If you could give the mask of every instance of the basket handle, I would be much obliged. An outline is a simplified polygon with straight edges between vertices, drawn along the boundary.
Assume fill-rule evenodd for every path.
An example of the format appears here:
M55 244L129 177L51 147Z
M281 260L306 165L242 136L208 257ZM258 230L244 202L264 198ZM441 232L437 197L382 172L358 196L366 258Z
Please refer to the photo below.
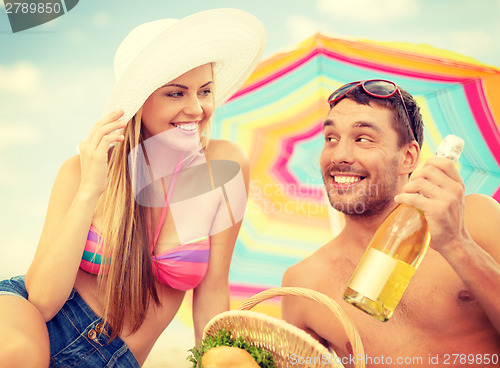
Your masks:
M332 299L324 294L308 288L292 287L279 287L265 290L259 293L254 295L244 302L241 306L236 309L241 310L249 310L261 302L278 296L300 296L317 302L327 307L341 323L351 343L353 351L353 356L357 357L360 356L364 357L364 350L361 338L352 320L342 308ZM365 368L365 363L364 359L356 359L356 368Z

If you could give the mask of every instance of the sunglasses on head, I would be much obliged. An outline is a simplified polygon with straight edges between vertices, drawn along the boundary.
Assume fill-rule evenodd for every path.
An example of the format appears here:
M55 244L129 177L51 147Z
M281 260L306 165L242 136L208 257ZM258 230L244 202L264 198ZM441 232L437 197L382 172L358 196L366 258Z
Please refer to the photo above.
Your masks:
M368 80L352 82L344 85L336 90L329 96L328 101L331 107L338 101L346 96L350 92L358 86L362 86L364 92L371 96L378 98L388 98L397 93L401 100L408 119L408 124L410 124L411 120L402 95L400 89L394 82L386 80L376 79ZM410 128L414 139L415 139L414 131Z

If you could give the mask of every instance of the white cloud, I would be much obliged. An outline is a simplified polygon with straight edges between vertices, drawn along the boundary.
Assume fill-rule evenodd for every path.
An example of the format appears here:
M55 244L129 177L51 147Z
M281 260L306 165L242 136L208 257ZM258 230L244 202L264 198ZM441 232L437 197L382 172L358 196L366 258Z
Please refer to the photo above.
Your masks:
M104 27L110 23L110 17L108 13L104 12L98 12L100 13L96 13L92 18L92 23L95 28L100 28Z
M0 122L0 131L3 132L0 136L0 148L5 148L10 146L19 145L26 145L35 143L41 141L42 135L40 131L34 127L25 124L5 123Z
M383 25L387 20L415 17L419 12L420 8L417 0L355 0L351 1L335 0L317 0L317 8L319 12L335 19L353 19L370 23L378 23Z
M481 55L485 55L491 50L496 48L496 37L488 32L477 29L465 30L456 30L444 33L439 36L434 37L431 43L435 46L450 50L466 56L471 56L481 61Z
M42 80L42 75L38 68L34 64L24 61L20 61L10 67L7 67L0 65L0 92L23 94L31 93L37 91L41 84Z
M286 21L286 25L287 33L289 37L289 42L294 45L305 40L310 37L319 32L326 34L329 36L334 37L344 38L345 39L350 37L332 31L332 28L329 24L313 20L305 16L299 15L293 15L288 17Z
M20 175L19 171L13 168L11 164L6 160L5 161L4 157L0 157L0 186L5 187L9 187L9 188L18 186L22 181L22 175ZM5 211L5 203L2 203L3 209ZM6 154L2 152L2 156Z
M465 30L461 30L459 31L455 31L451 33L450 38L451 43L457 45L457 49L464 50L465 53L470 55L485 51L497 46L493 44L495 41L492 36L492 35L485 31L479 30L473 30L469 31Z
M113 74L109 68L81 68L76 71L73 66L59 68L57 73L52 73L50 68L42 69L45 75L43 82L36 92L20 95L4 91L0 87L0 128L0 132L10 132L6 134L0 133L0 155L4 154L4 147L10 148L19 145L28 148L39 149L41 142L59 142L53 150L64 149L65 144L73 145L71 153L81 139L86 137L92 127L101 117L106 99L113 82Z
M319 23L312 20L304 16L297 15L293 15L288 18L286 22L286 26L292 43L300 42L320 31L322 27Z

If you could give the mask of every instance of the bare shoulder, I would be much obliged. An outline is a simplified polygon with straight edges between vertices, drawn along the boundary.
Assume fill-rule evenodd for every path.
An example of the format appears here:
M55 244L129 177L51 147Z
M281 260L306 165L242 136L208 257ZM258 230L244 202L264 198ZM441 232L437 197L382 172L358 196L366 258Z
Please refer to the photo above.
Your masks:
M248 166L248 158L245 152L236 144L230 141L225 140L211 139L208 146L206 150L207 157L211 160L231 160L236 162L240 164L240 166Z
M79 178L81 170L80 155L74 155L65 160L62 165L60 171L61 172L65 175L77 175Z
M318 277L325 274L321 270L325 267L324 252L325 245L315 252L287 269L283 275L282 282L282 287L298 287L320 291L322 291L322 286ZM319 341L324 342L324 339L317 334L312 326L314 326L315 312L317 308L316 302L300 297L282 297L282 318L286 321L302 329L307 332Z
M285 272L282 279L282 286L309 287L312 280L313 275L317 273L312 271L319 269L318 268L322 258L317 254L321 251L319 250L314 253L288 268Z
M232 142L224 140L211 139L208 146L205 151L207 159L211 161L223 160L230 161L235 163L239 166L234 168L236 170L241 169L247 190L249 185L249 160L246 154L239 146Z
M476 193L465 196L465 200L466 206L466 210L480 210L485 209L495 211L497 211L497 214L500 214L500 204L493 198L487 195L483 194Z
M300 287L312 289L317 289L321 286L317 279L318 275L324 274L320 271L326 267L325 260L326 255L324 249L325 245L324 245L312 254L291 266L284 272L282 279L282 287Z
M500 260L500 248L498 245L498 235L500 220L500 204L494 198L481 194L472 194L465 197L465 222L467 230L476 243L477 243L493 256L497 261Z

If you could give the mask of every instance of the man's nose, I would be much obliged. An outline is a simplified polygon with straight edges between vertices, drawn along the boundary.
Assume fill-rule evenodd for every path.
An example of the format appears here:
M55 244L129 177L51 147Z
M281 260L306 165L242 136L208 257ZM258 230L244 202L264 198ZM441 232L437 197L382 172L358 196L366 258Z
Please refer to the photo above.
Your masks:
M331 162L335 164L352 164L354 160L353 155L353 150L352 143L346 140L340 140L333 149L331 158Z

